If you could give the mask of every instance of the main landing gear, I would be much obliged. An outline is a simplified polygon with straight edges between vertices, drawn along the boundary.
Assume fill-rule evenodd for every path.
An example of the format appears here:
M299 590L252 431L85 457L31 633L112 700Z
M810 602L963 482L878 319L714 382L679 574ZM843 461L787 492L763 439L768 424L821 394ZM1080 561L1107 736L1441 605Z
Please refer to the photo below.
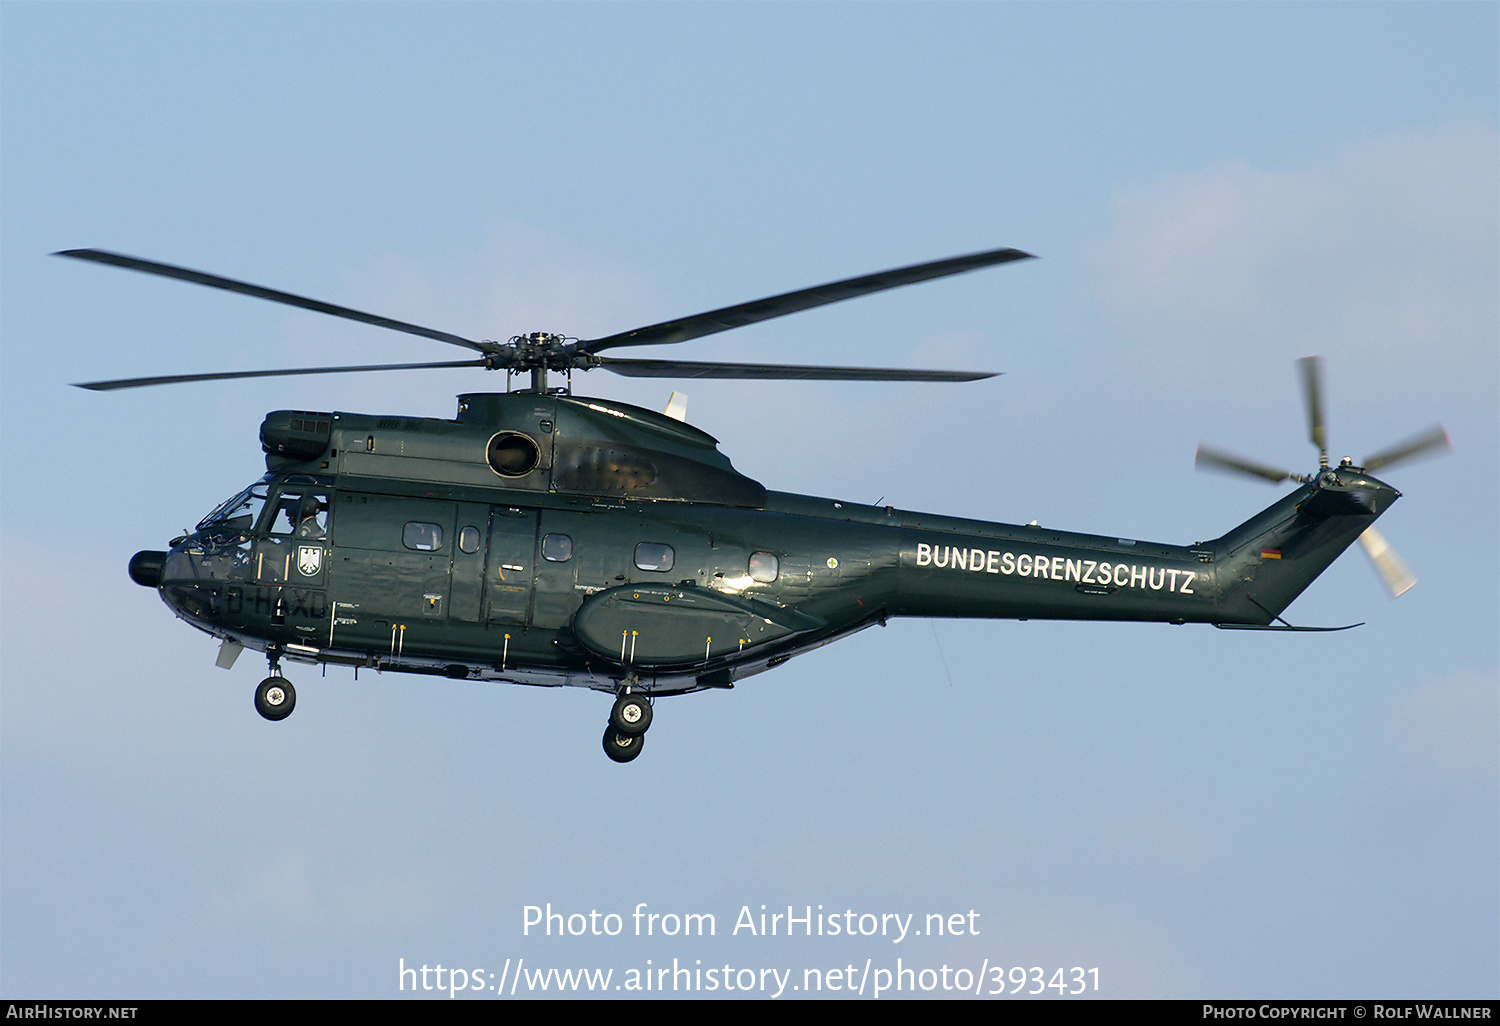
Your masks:
M645 733L652 721L652 707L648 698L644 694L627 692L619 695L613 706L603 738L603 748L608 757L616 762L623 763L631 761L639 755L643 747Z
M285 719L293 712L296 702L296 692L290 681L280 675L278 660L273 656L270 661L270 675L259 684L255 692L255 705L257 712L267 720L278 721Z

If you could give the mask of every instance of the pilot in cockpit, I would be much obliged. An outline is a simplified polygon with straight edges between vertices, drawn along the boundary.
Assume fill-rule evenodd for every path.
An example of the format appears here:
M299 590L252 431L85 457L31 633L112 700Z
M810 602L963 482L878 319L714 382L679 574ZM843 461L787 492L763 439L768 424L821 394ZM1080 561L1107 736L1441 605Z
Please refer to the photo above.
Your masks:
M326 513L328 506L321 496L309 492L302 497L298 512L296 536L300 538L324 538L326 533Z

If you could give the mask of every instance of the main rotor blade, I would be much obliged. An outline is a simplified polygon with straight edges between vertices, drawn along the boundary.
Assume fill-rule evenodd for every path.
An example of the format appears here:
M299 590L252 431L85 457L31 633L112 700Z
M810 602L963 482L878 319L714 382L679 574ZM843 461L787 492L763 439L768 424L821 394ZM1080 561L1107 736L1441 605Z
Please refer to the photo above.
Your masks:
M1423 457L1437 450L1451 451L1451 443L1444 429L1439 424L1428 431L1380 452L1366 459L1362 465L1365 470L1370 471Z
M921 381L928 382L958 382L978 380L995 376L992 372L980 372L762 364L622 359L601 358L601 368L626 376L777 380Z
M1195 466L1212 468L1254 476L1276 483L1289 479L1302 480L1301 476L1288 471L1273 467L1200 445L1195 456Z
M1417 579L1376 529L1371 525L1358 537L1366 554L1393 598L1398 597L1415 584Z
M1321 365L1321 356L1300 358L1299 363L1302 375L1305 403L1308 417L1310 441L1318 448L1320 456L1320 466L1326 467L1328 463L1327 456L1328 451L1323 409L1323 395Z
M1029 258L1033 255L1014 249L1000 249L885 271L756 300L579 343L572 351L594 353L617 347L677 343L832 303L900 286L964 272L996 264Z
M53 254L177 279L288 305L469 348L481 352L492 352L496 348L452 334L263 287L189 269L94 249L73 249Z
M75 387L99 391L117 390L155 385L214 380L326 374L353 372L441 368L486 367L486 360L476 360L444 362L287 369L256 371L210 373L124 379L84 383L75 383Z

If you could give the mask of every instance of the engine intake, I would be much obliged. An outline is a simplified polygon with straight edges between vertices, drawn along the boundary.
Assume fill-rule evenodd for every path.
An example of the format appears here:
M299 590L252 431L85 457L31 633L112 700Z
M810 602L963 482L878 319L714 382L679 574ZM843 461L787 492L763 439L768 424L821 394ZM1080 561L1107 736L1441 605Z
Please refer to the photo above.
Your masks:
M333 414L325 412L287 411L274 411L267 415L260 428L260 439L264 453L298 461L308 461L319 458L327 450L330 442Z

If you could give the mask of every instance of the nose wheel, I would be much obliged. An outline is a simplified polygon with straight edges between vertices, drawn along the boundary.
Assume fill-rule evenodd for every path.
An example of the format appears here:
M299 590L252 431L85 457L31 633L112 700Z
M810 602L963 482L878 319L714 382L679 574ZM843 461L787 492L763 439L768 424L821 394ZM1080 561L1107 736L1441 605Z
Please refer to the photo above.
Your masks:
M652 707L647 697L639 693L625 693L618 697L612 708L602 742L605 753L615 762L623 763L631 761L639 755L643 747L644 736L652 721Z
M292 714L296 703L296 692L290 681L278 675L273 675L263 680L258 686L255 693L255 706L260 715L271 721L279 721Z

